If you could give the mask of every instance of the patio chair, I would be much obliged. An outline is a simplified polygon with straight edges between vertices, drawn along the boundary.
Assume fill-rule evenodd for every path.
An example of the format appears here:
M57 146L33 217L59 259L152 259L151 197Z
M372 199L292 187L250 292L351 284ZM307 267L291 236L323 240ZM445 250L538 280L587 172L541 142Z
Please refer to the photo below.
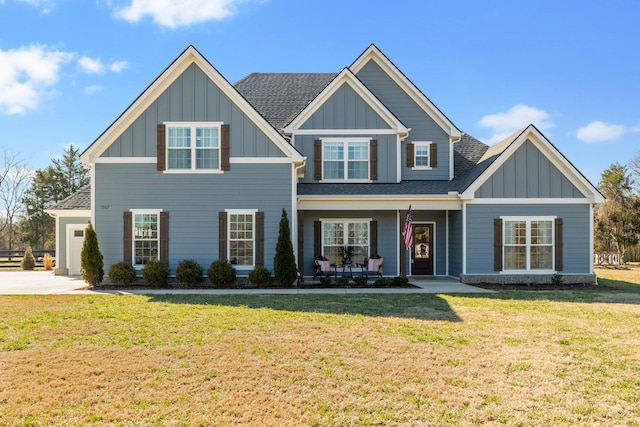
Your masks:
M335 267L336 266L332 267L330 262L326 257L319 256L314 259L314 275L312 280L319 276L324 277L337 276L337 271Z
M362 265L363 270L362 275L368 278L370 274L373 276L378 275L381 279L383 276L383 264L384 258L381 257L377 255L365 259Z

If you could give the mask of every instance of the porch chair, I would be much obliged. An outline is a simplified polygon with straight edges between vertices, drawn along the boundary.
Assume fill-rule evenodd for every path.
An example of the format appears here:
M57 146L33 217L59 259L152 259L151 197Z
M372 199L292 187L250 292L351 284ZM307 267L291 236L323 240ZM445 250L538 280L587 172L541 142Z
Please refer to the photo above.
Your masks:
M362 265L363 269L362 275L368 278L370 274L373 276L378 275L381 279L383 276L383 264L384 258L377 255L365 259Z
M330 261L326 258L322 256L319 256L314 259L314 272L313 281L317 276L324 277L337 276L337 270L333 267L331 265Z

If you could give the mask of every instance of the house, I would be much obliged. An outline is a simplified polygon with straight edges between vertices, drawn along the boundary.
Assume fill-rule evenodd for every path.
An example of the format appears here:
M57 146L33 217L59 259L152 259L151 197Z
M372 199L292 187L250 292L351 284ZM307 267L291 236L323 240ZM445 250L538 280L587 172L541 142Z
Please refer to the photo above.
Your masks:
M311 277L314 256L322 255L339 264L341 247L353 246L356 261L375 254L384 257L385 276L451 276L466 282L541 282L561 273L565 282L596 282L593 270L593 206L605 199L538 129L531 124L491 148L460 130L373 44L349 66L336 73L252 73L232 85L191 45L79 156L91 169L91 187L81 192L89 195L90 207L73 210L64 202L50 211L56 216L59 265L76 273L78 231L90 216L98 235L107 270L112 263L125 260L140 268L153 257L167 262L172 273L181 259L194 259L204 266L217 259L229 259L242 276L259 264L271 270L282 208L288 212L299 272ZM410 206L412 245L407 251L402 236Z

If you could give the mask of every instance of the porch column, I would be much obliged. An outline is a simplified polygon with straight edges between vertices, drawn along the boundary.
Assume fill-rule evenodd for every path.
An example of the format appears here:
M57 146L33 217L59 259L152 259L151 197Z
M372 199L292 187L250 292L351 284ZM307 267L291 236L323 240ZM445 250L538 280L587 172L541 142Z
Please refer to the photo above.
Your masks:
M297 256L298 264L298 271L301 277L304 278L304 211L298 209L297 214L297 234L298 258Z

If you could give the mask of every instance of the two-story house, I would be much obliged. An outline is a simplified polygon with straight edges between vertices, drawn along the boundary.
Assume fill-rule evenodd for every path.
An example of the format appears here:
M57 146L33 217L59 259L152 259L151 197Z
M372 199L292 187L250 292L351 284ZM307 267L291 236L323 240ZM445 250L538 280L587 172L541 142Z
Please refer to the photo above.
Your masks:
M91 185L49 211L56 217L58 266L78 274L82 228L90 218L96 229L107 267L124 259L140 269L151 258L163 259L174 273L179 260L194 259L206 266L215 259L230 259L241 276L260 264L272 270L281 210L288 210L299 272L311 277L314 257L321 255L339 263L341 247L352 246L356 260L375 255L383 256L386 276L451 276L466 282L547 282L553 274L561 274L566 282L593 282L593 206L605 198L532 124L491 148L458 129L375 45L371 45L349 66L337 73L253 73L232 85L191 45L82 153L80 160L91 168ZM402 238L411 205L411 238Z

